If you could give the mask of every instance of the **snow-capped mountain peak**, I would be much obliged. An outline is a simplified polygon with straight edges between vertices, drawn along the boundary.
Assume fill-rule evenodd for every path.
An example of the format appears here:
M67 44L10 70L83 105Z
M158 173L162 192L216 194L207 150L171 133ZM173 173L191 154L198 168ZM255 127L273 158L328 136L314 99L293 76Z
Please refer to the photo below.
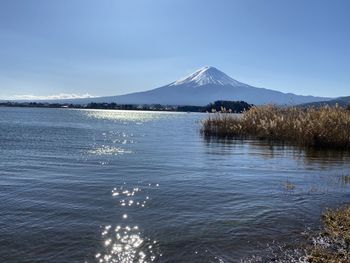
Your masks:
M224 73L213 67L205 67L198 70L192 74L184 78L166 85L145 91L116 96L67 100L59 100L57 101L68 103L74 103L87 104L91 102L112 102L120 104L135 104L140 105L147 104L178 105L184 105L203 106L218 100L245 101L256 105L267 104L276 104L285 105L306 103L329 100L329 98L306 96L302 96L289 93L288 94L273 90L251 86L237 81L233 79Z
M174 86L188 84L195 87L197 86L210 85L212 84L224 86L228 85L235 86L248 86L245 84L240 82L233 79L224 73L214 67L208 66L202 68L198 70L186 77L170 84L170 86Z

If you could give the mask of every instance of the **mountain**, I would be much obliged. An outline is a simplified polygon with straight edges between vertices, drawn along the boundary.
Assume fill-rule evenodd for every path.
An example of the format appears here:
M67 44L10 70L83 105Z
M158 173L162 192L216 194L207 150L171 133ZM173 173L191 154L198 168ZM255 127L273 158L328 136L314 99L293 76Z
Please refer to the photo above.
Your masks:
M94 99L94 101L101 102L114 102L122 104L155 104L178 105L194 105L201 106L219 100L224 100L245 101L249 103L256 104L276 103L277 104L297 104L327 100L327 98L308 96L301 96L290 93L285 94L281 92L267 89L254 87L233 79L219 70L213 67L205 67L198 70L192 74L184 78L171 83L162 87L147 91L118 96L99 98Z
M254 87L233 79L219 70L213 67L205 67L196 71L192 74L184 78L171 83L162 87L146 91L117 96L92 98L68 100L62 100L58 102L74 103L79 104L94 102L114 102L120 104L152 104L175 105L186 105L203 106L215 101L220 100L245 101L249 103L258 105L270 103L281 104L299 104L320 101L324 101L330 98L297 95L290 93L283 93L278 91Z
M348 107L350 104L350 96L345 96L347 97L341 97L325 101L320 101L308 103L303 104L299 105L303 107L308 107L310 106L315 107L326 106L326 105L330 106L334 106L338 105L342 107Z

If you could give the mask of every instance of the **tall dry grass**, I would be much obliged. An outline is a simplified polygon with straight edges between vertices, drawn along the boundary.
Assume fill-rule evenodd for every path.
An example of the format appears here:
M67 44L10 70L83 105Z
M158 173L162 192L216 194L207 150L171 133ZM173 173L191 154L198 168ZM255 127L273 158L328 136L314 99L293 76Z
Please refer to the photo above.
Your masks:
M252 137L264 139L290 141L305 146L336 147L345 148L350 148L350 111L340 107L333 107L311 108L304 109L295 107L280 107L271 105L265 106L255 106L241 115L237 115L226 113L215 113L202 122L202 132L206 135L224 137Z

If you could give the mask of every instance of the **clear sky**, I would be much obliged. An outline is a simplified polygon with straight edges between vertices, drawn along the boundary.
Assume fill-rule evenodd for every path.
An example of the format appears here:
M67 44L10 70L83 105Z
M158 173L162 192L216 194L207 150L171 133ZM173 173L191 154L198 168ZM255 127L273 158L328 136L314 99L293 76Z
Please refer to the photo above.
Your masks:
M116 95L155 88L169 83L203 66L214 66L236 79L251 85L288 92L332 97L350 95L350 1L346 0L174 0L74 0L0 0L0 98L12 98L18 95L36 95L46 96L60 94Z

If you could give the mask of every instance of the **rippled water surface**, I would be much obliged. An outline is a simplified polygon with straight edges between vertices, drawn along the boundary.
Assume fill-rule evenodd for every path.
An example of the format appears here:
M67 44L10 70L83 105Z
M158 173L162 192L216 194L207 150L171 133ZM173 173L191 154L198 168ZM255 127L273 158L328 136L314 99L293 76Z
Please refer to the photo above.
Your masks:
M205 138L199 132L201 119L206 118L205 114L89 110L8 108L0 108L0 262L238 262L256 255L262 256L267 253L266 247L273 243L294 245L301 239L301 234L306 228L318 228L320 215L325 208L337 206L350 201L350 184L343 177L350 174L350 154L336 151L315 151L251 140L222 141Z

